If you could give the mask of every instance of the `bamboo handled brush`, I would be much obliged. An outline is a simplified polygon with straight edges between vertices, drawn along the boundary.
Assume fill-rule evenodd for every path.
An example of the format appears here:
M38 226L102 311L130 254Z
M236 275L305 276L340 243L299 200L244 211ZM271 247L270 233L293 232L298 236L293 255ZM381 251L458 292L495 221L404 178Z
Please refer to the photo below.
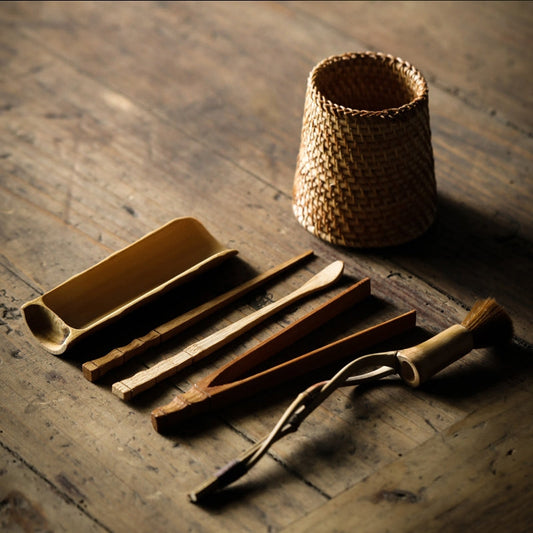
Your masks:
M402 350L372 354L353 360L339 371L332 379L315 384L299 395L285 412L269 435L257 443L239 457L221 469L189 495L190 502L197 503L212 493L228 485L241 477L256 464L272 444L284 436L297 430L302 421L328 397L338 387L354 385L383 378L397 373L408 384L415 388L444 368L476 348L500 345L510 340L513 332L512 322L505 310L492 298L476 302L461 324L454 325L419 345Z
M507 313L493 298L475 302L470 311L461 323L450 327L426 341L414 347L402 350L397 353L397 358L399 362L399 373L403 380L411 386L416 387L475 348L494 346L509 341L513 332L512 322Z

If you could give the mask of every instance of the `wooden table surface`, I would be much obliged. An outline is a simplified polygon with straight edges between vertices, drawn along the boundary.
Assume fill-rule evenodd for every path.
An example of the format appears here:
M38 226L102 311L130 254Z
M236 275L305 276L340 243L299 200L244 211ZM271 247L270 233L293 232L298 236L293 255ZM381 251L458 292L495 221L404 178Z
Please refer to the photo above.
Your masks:
M533 160L533 4L529 2L262 2L258 3L6 2L0 3L0 529L8 531L233 531L368 531L525 531L532 526L533 406L532 388ZM422 71L429 83L431 128L439 199L437 221L424 237L403 247L373 250L346 249L325 243L304 230L292 215L291 195L308 73L317 62L335 53L377 50L407 59ZM339 292L348 283L370 276L373 298L348 312L335 329L322 328L314 338L315 345L412 308L417 310L418 331L395 341L403 346L459 322L476 299L494 296L512 316L516 334L505 350L478 349L419 389L410 389L394 378L375 386L337 390L293 435L279 441L251 472L204 506L190 504L186 493L267 433L295 396L313 381L331 376L332 367L195 419L165 437L152 430L150 412L199 379ZM142 332L147 320L142 309L61 358L44 351L30 334L21 315L20 306L176 217L195 216L219 241L240 253L206 277L204 291L215 293L310 248L314 259L93 384L82 377L81 363ZM127 403L111 394L112 383L151 365L290 291L336 258L345 261L344 282L287 310L197 365ZM173 293L179 310L192 305L197 290Z

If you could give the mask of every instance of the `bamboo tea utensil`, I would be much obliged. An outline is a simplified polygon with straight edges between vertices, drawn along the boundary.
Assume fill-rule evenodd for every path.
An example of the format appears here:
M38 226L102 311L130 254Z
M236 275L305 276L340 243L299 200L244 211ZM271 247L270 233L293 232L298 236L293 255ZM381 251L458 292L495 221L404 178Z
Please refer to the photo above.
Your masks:
M194 218L187 217L174 220L112 255L90 268L66 281L52 290L22 306L22 313L30 330L42 347L54 354L62 354L75 342L97 329L148 301L163 292L188 280L193 276L217 265L223 260L238 252L233 249L227 249L221 244Z
M236 338L287 306L304 297L330 285L341 277L344 266L343 261L336 261L321 271L296 290L277 301L270 304L231 324L196 343L194 343L179 353L159 363L124 380L114 383L112 387L112 393L122 399L127 400L148 389L157 383L175 374L180 370L205 357Z
M144 335L133 340L125 346L116 348L100 358L85 362L82 367L84 377L93 383L112 369L118 367L135 356L139 355L152 347L156 346L178 334L194 324L226 306L285 271L313 255L313 251L309 250L282 263L197 307L161 325Z
M460 325L454 325L430 339L414 347L402 350L371 354L355 360L346 365L330 380L315 384L299 395L285 412L269 435L257 443L239 457L221 469L211 478L188 495L193 504L199 502L210 494L226 486L240 478L258 462L272 444L284 436L297 430L302 421L328 397L338 387L355 385L397 374L410 386L416 387L444 368L476 348L502 344L510 340L513 330L511 320L503 308L492 299L476 302Z
M314 329L340 312L340 304L345 307L343 302L335 301L320 318L312 313L291 326L296 330L287 335L285 330L216 371L196 384L184 394L178 396L167 405L156 409L152 412L152 423L157 432L163 432L172 428L193 416L219 408L296 377L346 357L415 327L416 317L415 311L411 311L295 358L252 375L245 374L251 365L255 366L277 353L298 338ZM322 307L319 311L327 310Z
M304 371L312 368L312 357L308 357L294 366L282 365L270 370L245 377L261 364L309 333L319 328L325 323L369 296L371 291L370 278L364 278L319 307L234 359L199 382L183 395L178 395L167 405L159 407L152 412L152 423L156 431L163 432L190 417L227 404L271 384L278 379L277 374L285 372L285 379L292 377L293 368Z

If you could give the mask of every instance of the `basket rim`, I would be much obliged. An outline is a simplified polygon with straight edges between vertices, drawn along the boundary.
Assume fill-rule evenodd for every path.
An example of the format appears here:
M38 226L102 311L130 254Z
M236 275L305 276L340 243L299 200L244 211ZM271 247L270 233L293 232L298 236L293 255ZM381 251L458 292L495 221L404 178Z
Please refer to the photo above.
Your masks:
M410 63L398 57L380 52L364 51L366 52L350 52L331 56L320 61L312 70L309 75L308 83L308 87L314 98L319 100L322 105L326 107L333 113L340 116L393 118L408 112L428 101L429 91L427 81L419 70ZM410 101L400 106L374 110L356 109L338 104L325 96L317 87L317 77L326 68L335 63L346 61L358 60L359 59L371 59L378 60L383 63L395 64L402 67L405 71L410 73L413 79L417 81L422 89L417 91L417 95Z

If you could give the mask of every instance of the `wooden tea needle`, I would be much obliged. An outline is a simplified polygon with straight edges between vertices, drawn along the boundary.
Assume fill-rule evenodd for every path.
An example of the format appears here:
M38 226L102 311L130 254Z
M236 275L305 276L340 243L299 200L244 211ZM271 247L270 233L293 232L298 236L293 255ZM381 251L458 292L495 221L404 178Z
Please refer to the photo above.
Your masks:
M344 367L330 380L317 383L299 395L284 413L270 434L258 442L236 459L221 469L189 495L190 502L198 503L214 492L232 483L248 472L266 452L272 444L284 436L297 430L302 421L326 399L338 387L351 386L397 374L408 384L414 387L418 386L444 368L468 353L473 349L502 344L510 340L513 330L511 319L502 307L492 299L476 302L461 324L454 325L419 345L405 349L368 355L354 360Z
M150 348L156 346L178 334L194 324L235 301L247 293L255 289L288 269L313 255L313 251L309 250L284 262L197 307L153 329L144 335L133 340L125 346L117 347L102 357L85 362L82 367L83 374L89 381L94 382L111 370L123 364L135 356L142 354Z
M279 300L264 307L214 333L198 342L194 343L177 354L155 365L128 378L112 384L112 393L124 400L130 399L161 381L175 374L180 370L205 357L249 330L277 312L300 299L332 284L341 277L345 263L341 261L335 261L314 276L299 288Z

